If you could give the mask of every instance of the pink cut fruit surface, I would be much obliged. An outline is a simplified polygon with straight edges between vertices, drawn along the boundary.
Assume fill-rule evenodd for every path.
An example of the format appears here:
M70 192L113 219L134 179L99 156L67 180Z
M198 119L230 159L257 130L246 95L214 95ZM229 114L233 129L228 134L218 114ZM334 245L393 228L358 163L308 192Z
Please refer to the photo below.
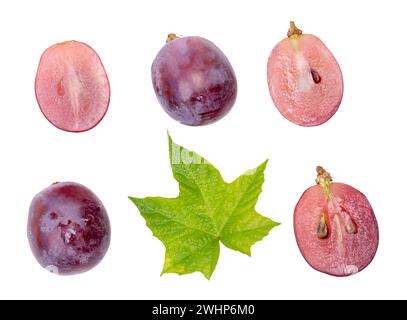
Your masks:
M151 72L153 86L158 100L165 111L174 119L183 124L194 126L205 125L213 123L226 115L234 105L237 94L237 84L235 74L231 65L221 50L208 40L197 36L179 38L174 35L170 34L166 44L157 55L152 65Z
M88 130L94 127L101 121L108 109L110 97L110 88L108 78L103 65L98 55L92 48L85 44L77 41L69 41L60 43L54 45L45 50L40 60L35 81L35 91L38 103L43 114L53 125L60 129L71 132L80 132Z
M270 94L274 103L282 115L291 122L303 126L316 126L322 124L331 118L339 108L343 94L343 80L341 70L333 55L320 39L313 35L303 34L292 22L288 33L288 37L277 44L272 51L268 60L267 71L267 76Z
M318 184L307 189L301 197L295 209L294 216L294 230L298 246L305 260L315 269L324 273L336 276L348 276L363 270L373 259L378 248L379 236L378 227L373 210L367 198L360 192L351 186L341 183L333 183L329 174L318 166Z

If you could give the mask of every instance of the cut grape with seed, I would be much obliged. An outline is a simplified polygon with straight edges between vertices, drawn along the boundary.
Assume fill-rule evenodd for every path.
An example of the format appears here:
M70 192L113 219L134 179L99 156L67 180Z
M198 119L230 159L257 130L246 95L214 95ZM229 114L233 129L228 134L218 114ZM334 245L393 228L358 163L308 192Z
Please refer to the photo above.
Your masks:
M102 120L108 108L110 99L110 87L107 75L101 60L96 52L89 45L76 41L66 41L47 48L41 57L38 68L35 81L35 91L37 100L40 108L45 117L55 126L62 130L72 132L82 132L93 128Z
M377 251L379 239L378 225L372 208L367 198L358 190L344 183L333 183L330 174L321 167L317 167L317 185L311 187L304 192L295 208L294 217L294 230L298 246L305 260L316 270L335 276L348 276L363 270L373 259Z
M167 43L160 51L153 62L151 70L153 86L157 97L162 107L172 118L185 125L197 126L213 123L227 114L234 105L237 94L237 84L235 74L230 63L221 50L208 40L201 37L193 36L180 38L171 33L167 38Z
M80 184L72 182L65 182L53 184L36 195L30 205L27 230L30 247L36 259L44 268L53 273L64 275L76 274L90 270L100 262L107 252L110 242L110 222L105 208L100 200L91 190Z
M274 103L281 114L290 121L301 126L315 126L323 124L335 114L341 104L343 93L343 79L341 70L334 56L321 40L314 35L304 34L291 22L287 37L276 45L269 56L267 67L267 77L270 94Z

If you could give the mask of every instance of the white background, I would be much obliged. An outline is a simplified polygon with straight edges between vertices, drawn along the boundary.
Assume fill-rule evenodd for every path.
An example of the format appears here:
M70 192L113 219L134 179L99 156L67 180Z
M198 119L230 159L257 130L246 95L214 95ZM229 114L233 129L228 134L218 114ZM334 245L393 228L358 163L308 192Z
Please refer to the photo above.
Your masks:
M16 1L3 2L0 6L1 49L0 57L0 298L130 298L135 299L178 298L215 299L351 298L407 298L406 199L407 158L405 141L407 132L406 77L407 63L405 9L404 1L183 1ZM218 266L209 282L199 273L183 276L169 274L160 277L165 248L153 235L127 196L177 196L177 186L170 171L166 132L168 128L176 142L198 152L212 162L228 182L269 158L264 187L257 206L259 212L283 224L254 246L251 258L222 247ZM303 259L296 245L292 226L293 210L303 191L315 182L315 166L321 164L331 173L336 181L348 183L366 194L375 211L381 233L378 253L370 266L358 274L347 278L336 278L314 271ZM67 180L79 182L91 188L104 202L112 223L112 243L105 258L95 269L81 275L65 277L50 274L41 268L31 253L26 236L26 223L29 205L34 195L53 182ZM239 90L237 102L231 112L219 122L210 126L193 128L176 123L161 109L154 94L150 78L150 65L169 32L206 37L219 46L228 57L237 75ZM274 45L284 37L291 19L302 29L321 38L336 57L343 71L345 90L343 102L337 113L330 121L319 127L305 128L294 125L281 116L270 99L266 78L267 58ZM110 108L102 122L91 131L78 134L66 133L55 128L44 118L37 105L34 93L34 78L41 53L51 44L70 39L86 42L98 52L108 73L112 91Z

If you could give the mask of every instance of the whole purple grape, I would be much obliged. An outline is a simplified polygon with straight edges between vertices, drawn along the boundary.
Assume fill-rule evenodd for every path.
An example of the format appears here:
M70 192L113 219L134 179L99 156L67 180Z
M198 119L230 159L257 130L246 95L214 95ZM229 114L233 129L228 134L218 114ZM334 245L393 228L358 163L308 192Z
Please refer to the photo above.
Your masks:
M179 38L170 33L166 44L160 51L153 62L151 70L154 89L157 97L164 110L174 119L184 124L194 126L210 124L218 120L227 114L234 105L237 94L237 84L235 74L231 65L222 51L207 39L195 36Z
M95 266L101 261L108 249L110 242L110 222L106 211L102 203L92 191L80 184L72 182L54 183L36 195L30 205L27 230L29 243L35 257L42 266L51 272L63 275L75 274L87 271Z

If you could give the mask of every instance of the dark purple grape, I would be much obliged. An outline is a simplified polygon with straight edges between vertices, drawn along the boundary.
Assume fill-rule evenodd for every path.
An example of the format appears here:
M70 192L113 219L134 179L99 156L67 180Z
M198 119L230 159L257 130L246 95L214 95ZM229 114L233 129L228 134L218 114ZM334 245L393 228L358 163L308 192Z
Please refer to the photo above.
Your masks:
M186 37L173 39L170 34L168 43L159 51L152 65L152 81L157 98L164 109L172 118L184 124L195 126L213 123L227 114L234 105L237 94L237 84L235 75L232 67L228 60L221 50L208 40L201 37Z
M101 261L108 249L110 241L110 222L106 211L102 203L92 191L82 185L72 182L54 183L35 196L30 205L27 231L30 246L35 257L42 266L51 272L64 275L75 274L87 271L95 266Z

